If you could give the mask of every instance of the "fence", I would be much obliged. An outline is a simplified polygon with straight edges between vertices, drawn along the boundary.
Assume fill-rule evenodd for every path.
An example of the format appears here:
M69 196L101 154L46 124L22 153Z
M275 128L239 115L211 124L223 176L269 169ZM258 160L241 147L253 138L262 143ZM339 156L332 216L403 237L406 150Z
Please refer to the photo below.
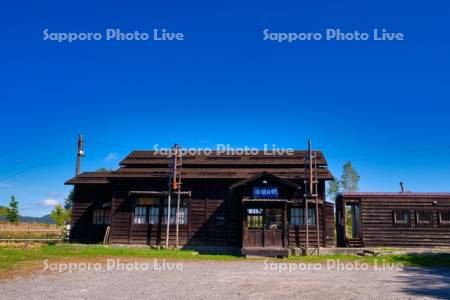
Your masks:
M66 236L64 229L34 229L30 227L26 229L0 229L0 242L60 242L64 240Z

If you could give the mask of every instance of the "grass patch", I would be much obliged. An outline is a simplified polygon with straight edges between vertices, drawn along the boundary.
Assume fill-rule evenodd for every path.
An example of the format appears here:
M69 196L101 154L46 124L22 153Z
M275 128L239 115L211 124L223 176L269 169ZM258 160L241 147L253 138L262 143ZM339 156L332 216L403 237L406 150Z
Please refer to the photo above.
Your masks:
M364 263L381 265L383 263L399 263L405 266L435 267L441 267L450 268L450 253L438 253L434 254L428 253L422 254L409 254L389 255L373 257L362 257L354 255L345 255L345 254L321 256L303 256L289 257L289 260L309 263L318 263L325 262L328 260L338 260L346 262L353 262L358 261Z
M50 260L77 259L116 258L136 258L145 259L160 258L180 260L205 260L228 261L245 260L239 256L228 255L202 254L195 251L189 250L159 249L119 247L113 247L97 245L72 245L68 244L58 245L39 245L33 244L29 245L19 244L0 244L0 272L5 272L26 268L25 264L30 265L38 263L46 259ZM309 263L325 263L329 260L338 260L348 262L353 262L357 261L371 264L394 263L400 263L406 266L437 267L445 267L450 268L450 253L440 253L438 254L415 254L393 255L374 257L363 257L341 254L337 255L317 256L306 256L289 257L287 261L293 261Z
M225 261L243 259L239 257L231 255L222 255L200 254L196 251L186 250L161 249L114 247L95 245L88 245L86 246L65 244L67 245L41 245L29 247L22 245L0 245L0 271L5 271L12 270L17 267L22 263L29 262L35 262L47 259L52 260L71 258L77 259L84 258L107 258L116 257L139 258L145 259L158 258L185 260L218 260Z

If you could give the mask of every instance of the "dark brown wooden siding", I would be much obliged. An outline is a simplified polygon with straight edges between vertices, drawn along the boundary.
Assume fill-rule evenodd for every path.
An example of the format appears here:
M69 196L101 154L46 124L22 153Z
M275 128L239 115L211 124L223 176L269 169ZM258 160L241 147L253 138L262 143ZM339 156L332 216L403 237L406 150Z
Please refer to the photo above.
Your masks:
M70 232L70 240L74 242L95 243L101 242L105 236L106 225L96 225L92 224L92 216L94 208L101 208L103 204L111 201L111 186L104 184L91 184L87 185L76 185L74 188L74 200L72 210L72 228Z
M193 181L184 183L184 190L192 190L192 198L188 200L189 206L189 213L188 224L179 226L179 246L192 245L207 245L222 246L229 245L227 238L227 207L224 202L227 196L227 186L230 184L218 181L211 181L207 183L199 181ZM113 196L111 242L120 244L123 243L157 245L164 245L166 237L166 224L155 225L145 224L133 224L133 211L134 207L132 197L129 196L129 192L133 190L152 190L164 190L164 182L156 181L155 182L127 183L114 185ZM174 245L176 236L176 226L171 224L170 229L169 243Z
M424 199L416 198L412 199L404 198L387 198L381 199L371 198L363 199L362 200L362 227L363 241L365 246L409 246L413 247L430 246L450 246L450 228L446 227L439 227L437 210L443 208L450 209L450 199L443 201L437 200L437 205L433 205L433 199ZM393 209L405 209L409 210L411 218L409 226L393 226ZM432 227L417 227L415 212L421 209L431 210L433 214L433 221Z
M438 212L442 210L446 211L450 211L450 194L414 193L363 193L360 195L355 194L343 195L338 197L336 204L337 241L339 246L345 246L345 203L361 204L361 236L364 246L369 247L387 246L396 247L411 247L450 246L450 227L439 225ZM433 217L430 226L422 227L417 224L416 212L424 210ZM410 217L408 224L394 224L393 211L408 211Z
M332 204L326 202L324 211L322 204L319 208L319 223L320 245L323 247L330 247L335 245L334 232L333 219L334 221L334 209ZM289 230L288 241L290 247L304 247L306 244L306 226L299 226L289 225ZM317 246L317 233L315 225L309 225L309 246ZM325 210L325 220L323 213Z

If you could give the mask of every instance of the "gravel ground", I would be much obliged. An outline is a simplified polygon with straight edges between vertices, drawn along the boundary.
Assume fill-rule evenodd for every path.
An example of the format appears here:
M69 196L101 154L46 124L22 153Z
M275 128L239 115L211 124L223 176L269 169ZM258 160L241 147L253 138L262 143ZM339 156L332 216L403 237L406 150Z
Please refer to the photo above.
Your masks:
M179 270L164 271L154 270L125 271L121 270L107 271L104 265L101 270L80 271L59 273L54 271L39 271L30 276L0 282L0 299L150 299L301 299L358 299L362 298L397 299L424 298L450 299L450 269L405 268L390 270L375 270L371 268L364 270L327 270L326 265L318 266L309 265L310 270L298 270L306 266L280 260L280 264L268 264L262 261L237 261L231 262L201 261L181 262L182 266L178 265ZM285 267L295 269L290 272L280 270ZM147 261L151 268L155 266L155 261ZM167 262L166 267L177 267L171 262ZM160 259L157 263L158 268L162 268L163 263Z

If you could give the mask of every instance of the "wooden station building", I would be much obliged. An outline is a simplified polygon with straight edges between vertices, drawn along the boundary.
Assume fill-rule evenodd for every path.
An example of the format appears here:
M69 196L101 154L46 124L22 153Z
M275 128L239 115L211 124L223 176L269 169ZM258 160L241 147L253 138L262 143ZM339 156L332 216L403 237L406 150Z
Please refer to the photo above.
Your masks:
M311 151L294 151L293 153L268 155L262 152L245 155L224 155L214 152L209 155L183 155L182 160L182 183L178 223L179 231L179 246L221 246L241 248L243 254L258 254L285 255L289 248L305 247L307 237L309 247L316 247L318 239L321 247L334 246L334 205L325 201L325 182L334 178L327 167L327 161L321 151L314 151L314 162L306 163ZM173 192L169 219L168 214L169 157L152 151L134 151L120 162L120 168L110 172L85 172L67 181L66 184L74 185L74 196L70 240L74 242L95 243L103 241L108 225L110 229L109 242L115 244L131 244L164 245L166 240L167 222L169 222L169 246L175 245L175 229L176 196ZM305 213L308 174L313 174L315 201L308 200L308 211Z
M429 247L450 246L450 193L414 193L410 192L390 193L366 193L356 192L354 193L345 193L338 196L336 202L336 223L337 245L343 247L377 247L381 246L404 247ZM351 222L351 232L346 232L346 222ZM347 212L351 218L346 217Z

